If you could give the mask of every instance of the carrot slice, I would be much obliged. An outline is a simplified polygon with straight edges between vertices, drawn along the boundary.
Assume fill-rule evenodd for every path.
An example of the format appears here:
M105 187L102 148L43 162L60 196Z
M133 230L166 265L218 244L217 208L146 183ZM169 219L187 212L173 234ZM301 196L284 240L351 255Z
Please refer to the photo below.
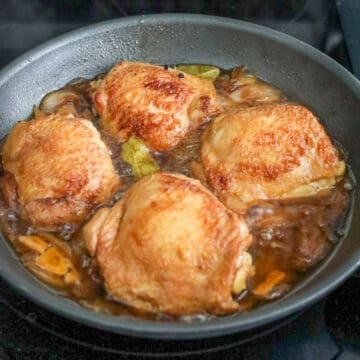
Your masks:
M35 261L38 266L43 269L53 274L62 276L66 274L69 270L72 265L68 257L59 249L55 247L50 247L42 254L37 257Z
M279 284L285 279L286 275L284 272L277 270L273 270L266 278L263 282L262 282L253 290L253 294L257 296L266 297L273 290L275 286Z
M31 263L27 265L27 266L38 278L48 284L56 287L60 289L65 287L64 286L64 280L62 276L55 275L45 270L40 268L34 263Z
M40 237L39 236L31 235L24 235L18 237L19 242L31 250L32 250L37 253L42 254L49 246L49 244Z
M56 236L50 233L46 232L42 232L38 234L47 242L51 245L58 248L63 252L69 256L71 256L71 251L68 244Z

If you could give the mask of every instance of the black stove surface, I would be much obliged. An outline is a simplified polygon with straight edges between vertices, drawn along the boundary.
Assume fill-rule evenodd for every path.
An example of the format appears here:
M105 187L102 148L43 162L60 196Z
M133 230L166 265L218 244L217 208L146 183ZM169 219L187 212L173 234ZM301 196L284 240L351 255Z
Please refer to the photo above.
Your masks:
M212 339L192 341L154 341L110 334L59 317L39 307L16 293L0 279L0 359L38 360L127 359L169 358L210 359L288 359L295 360L360 359L360 308L357 304L360 294L360 278L354 275L328 297L302 312L267 326L243 333ZM296 37L316 47L326 53L351 71L344 35L339 19L335 1L321 0L249 0L245 1L225 0L206 0L189 2L185 0L161 1L127 0L59 0L50 2L46 0L1 0L0 11L0 69L25 51L44 41L72 29L108 19L139 14L180 12L198 13L229 17L248 21L268 26Z

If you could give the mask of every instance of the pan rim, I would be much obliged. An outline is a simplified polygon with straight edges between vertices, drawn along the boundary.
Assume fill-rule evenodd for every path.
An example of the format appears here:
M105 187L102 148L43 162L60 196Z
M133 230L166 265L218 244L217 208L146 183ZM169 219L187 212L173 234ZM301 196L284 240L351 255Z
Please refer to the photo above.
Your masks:
M237 319L235 315L203 323L165 323L125 317L120 317L97 313L92 310L86 309L71 300L64 298L59 299L59 295L49 291L49 287L43 285L41 289L34 292L31 284L23 284L24 278L11 272L0 261L0 276L20 293L34 302L59 315L95 328L120 334L157 339L197 339L229 334L239 331L245 331L285 317L311 304L327 294L346 279L356 268L360 259L360 250L342 262L342 269L335 273L332 280L327 283L320 291L315 292L308 288L298 301L290 301L288 296L262 307L259 311L255 310ZM290 36L269 28L239 20L213 16L194 14L152 14L154 15L132 16L98 23L74 30L42 44L24 54L0 71L0 87L4 86L9 79L24 68L30 63L64 46L91 36L137 23L141 25L175 23L181 23L185 21L192 24L218 26L232 28L239 31L244 31L273 39L301 52L317 62L336 76L341 78L348 88L360 98L360 81L339 64L318 50L307 44ZM310 282L333 258L339 250L335 248L332 252L306 282ZM14 257L14 252L1 234L2 241ZM55 306L60 302L62 307Z

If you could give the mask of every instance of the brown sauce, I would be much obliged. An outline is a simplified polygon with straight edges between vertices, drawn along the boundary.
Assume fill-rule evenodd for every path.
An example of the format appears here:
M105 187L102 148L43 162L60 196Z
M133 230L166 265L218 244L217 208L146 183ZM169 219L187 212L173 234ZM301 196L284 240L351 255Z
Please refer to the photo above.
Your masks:
M290 290L306 276L307 271L328 255L338 241L344 234L345 224L351 201L352 180L346 176L332 189L323 191L312 197L283 200L262 201L248 209L244 216L254 239L249 251L253 257L256 272L249 285L247 290L239 295L238 300L243 310L249 310L263 303L282 296ZM4 200L0 197L0 227L14 248L21 262L37 277L57 290L60 295L68 297L84 306L94 310L116 315L129 314L164 321L174 320L164 314L152 315L143 314L112 299L103 288L102 281L95 262L87 253L82 237L80 229L68 223L54 233L55 238L30 226L20 219L15 211L5 206ZM25 234L36 234L55 243L68 254L80 275L81 280L79 284L67 286L61 280L57 282L44 271L38 268L34 261L35 254L18 241L18 237ZM191 163L199 158L200 148L200 138L203 128L192 134L181 144L169 153L153 153L162 171L181 173L192 177ZM92 112L89 94L89 81L81 80L65 86L63 90L78 94L80 101L65 100L64 104L77 113L97 123L96 117ZM135 181L130 168L120 157L120 147L114 139L106 133L102 133L102 137L108 146L115 166L122 179L122 189L107 205L116 202ZM286 274L285 278L264 297L255 296L251 291L273 271L280 271ZM180 318L185 321L203 320L211 316L205 315ZM222 72L221 76L227 76L228 72Z

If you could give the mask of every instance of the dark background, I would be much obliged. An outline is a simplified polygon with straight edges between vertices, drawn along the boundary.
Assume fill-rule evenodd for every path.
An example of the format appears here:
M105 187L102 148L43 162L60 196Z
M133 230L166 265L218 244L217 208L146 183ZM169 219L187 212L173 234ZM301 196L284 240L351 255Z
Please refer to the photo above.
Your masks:
M202 0L161 0L155 1L135 0L131 1L111 0L1 0L0 9L0 66L5 64L20 54L40 43L72 29L93 23L125 16L156 13L197 13L229 17L268 26L296 37L322 50L340 61L346 67L350 68L344 43L343 33L339 21L335 1L329 0Z

